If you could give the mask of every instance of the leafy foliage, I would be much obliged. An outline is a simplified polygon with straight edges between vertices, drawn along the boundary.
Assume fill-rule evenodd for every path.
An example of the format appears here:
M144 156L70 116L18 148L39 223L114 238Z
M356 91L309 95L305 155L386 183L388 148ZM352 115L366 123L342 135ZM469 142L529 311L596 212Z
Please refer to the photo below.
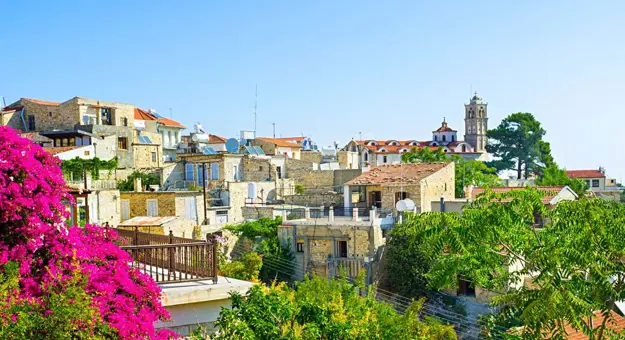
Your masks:
M419 314L423 301L414 302L404 315L397 314L391 305L377 302L373 294L359 296L358 289L362 286L349 283L344 279L332 280L316 277L297 283L296 289L290 289L283 284L273 285L269 287L253 286L245 297L232 293L232 309L223 309L215 325L219 327L219 334L212 338L219 339L364 339L456 339L456 335L452 327L442 325L431 319L420 320Z
M258 281L259 273L262 267L262 259L256 252L246 252L238 259L234 259L229 262L225 262L219 266L222 275L233 278L243 280L254 282Z
M70 160L64 160L61 164L61 168L64 174L70 175L74 178L82 178L84 171L88 171L93 179L99 179L100 176L99 171L100 169L113 170L117 169L118 165L118 160L116 157L108 161L104 161L96 157L92 159L82 159L78 157Z
M392 288L394 292L404 296L415 297L424 296L428 287L429 282L426 275L430 270L431 266L431 261L422 250L424 236L421 229L417 228L410 224L398 224L391 230L386 252L387 260L387 275L388 285Z
M293 275L293 269L289 266L279 266L275 263L290 263L293 257L289 249L282 246L278 238L278 227L282 224L282 220L279 216L274 219L268 218L264 218L254 221L245 222L240 224L225 227L240 237L245 238L255 243L254 251L262 255L263 261L259 276L263 282L269 283L274 280L283 281L290 281Z
M135 189L134 185L135 179L140 178L143 188L152 185L160 185L160 179L158 175L150 173L140 171L136 170L128 176L126 180L118 181L117 186L118 190L123 191L134 191Z
M557 164L553 163L553 164L545 168L541 175L536 179L536 184L542 186L555 186L566 185L570 187L580 197L584 197L587 190L587 187L583 180L577 179L572 179L568 177L565 170L558 168Z
M449 155L443 151L442 146L434 150L427 148L416 149L402 154L402 161L406 163L427 162L440 162L453 160L456 164L455 169L455 194L457 198L464 198L464 188L469 185L484 187L492 187L501 185L501 181L497 175L497 170L478 160L467 160L457 155Z
M64 183L59 160L28 140L21 138L11 128L1 127L0 132L0 238L0 273L4 272L10 297L16 294L20 299L9 299L1 310L23 310L27 308L33 315L22 320L31 320L34 324L21 324L19 332L38 332L38 327L58 327L49 332L70 332L58 338L68 338L79 337L82 331L100 332L103 328L98 325L99 320L114 333L112 337L127 339L144 338L163 339L172 335L167 332L155 332L154 322L168 318L168 314L160 302L161 291L152 278L131 266L132 258L114 243L117 239L116 233L100 227L87 225L83 228L68 227L63 223L69 215L63 202L73 202ZM67 312L72 310L72 299L82 311L73 315L53 317L44 321L39 313L46 317L47 310ZM78 323L90 314L89 306L99 313L91 323L76 328L74 324L57 324L75 318ZM18 264L18 288L15 292L15 277L10 271L12 261ZM15 321L10 315L10 319L0 318L0 328L12 332L6 323ZM85 276L77 278L77 272Z
M294 190L296 194L300 195L305 193L306 192L306 188L301 184L300 183L296 183L294 187Z
M530 173L540 172L543 167L551 165L553 159L550 153L550 145L542 140L546 132L531 113L523 113L519 112L510 115L502 121L498 127L487 132L487 136L490 140L486 150L497 158L490 165L499 171L506 170L516 170L518 180L523 177L528 178Z
M541 193L533 188L501 193L486 192L464 209L461 216L454 213L429 213L411 216L407 224L422 231L423 252L434 261L428 276L431 288L455 287L459 274L477 286L502 293L491 300L495 306L506 306L497 317L510 322L517 318L523 326L523 336L538 338L546 336L564 336L562 325L569 323L593 339L606 339L605 323L594 329L588 327L594 310L607 315L613 309L616 302L625 299L625 205L598 199L590 199L560 202L554 209L548 209L541 201ZM535 229L537 221L544 221L544 228Z

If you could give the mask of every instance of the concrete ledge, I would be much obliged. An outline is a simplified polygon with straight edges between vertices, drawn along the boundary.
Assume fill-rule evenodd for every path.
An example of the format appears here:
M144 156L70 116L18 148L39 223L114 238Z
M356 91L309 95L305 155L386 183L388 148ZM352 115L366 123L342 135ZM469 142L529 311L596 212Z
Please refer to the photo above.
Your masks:
M244 296L255 283L224 277L219 277L216 284L209 280L205 281L200 281L177 283L169 283L160 285L163 292L163 298L162 302L165 307L171 306L191 304L205 302L229 299L230 292L237 292Z

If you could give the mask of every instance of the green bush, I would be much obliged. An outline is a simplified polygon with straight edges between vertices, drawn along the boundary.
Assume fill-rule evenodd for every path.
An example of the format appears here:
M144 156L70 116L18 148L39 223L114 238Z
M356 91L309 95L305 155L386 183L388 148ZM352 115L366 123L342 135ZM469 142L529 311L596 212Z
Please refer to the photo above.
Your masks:
M144 188L151 185L160 185L160 178L158 175L150 173L140 171L136 170L128 176L126 180L122 180L118 181L117 186L118 190L123 191L135 191L134 185L135 179L140 178L142 185Z

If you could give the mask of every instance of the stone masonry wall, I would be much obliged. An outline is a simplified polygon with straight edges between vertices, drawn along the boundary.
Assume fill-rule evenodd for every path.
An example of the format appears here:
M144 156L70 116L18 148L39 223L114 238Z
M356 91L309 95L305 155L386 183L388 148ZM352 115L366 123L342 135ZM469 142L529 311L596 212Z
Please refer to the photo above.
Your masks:
M275 144L265 142L261 140L257 139L256 139L251 143L256 146L260 146L263 151L266 155L275 155L276 151L276 149Z
M313 190L315 189L323 191L332 191L336 190L334 187L334 171L324 171L318 170L314 171L310 170L300 170L294 171L288 170L289 178L292 178L296 184L300 184L304 186L308 190Z
M255 182L266 181L266 179L270 178L274 181L277 177L276 166L272 165L269 160L250 157L251 156L246 156L243 160L243 176L246 181L251 181Z
M407 193L407 198L413 200L417 206L419 206L420 200L420 189L418 185L412 185L408 186L406 185L402 187L400 186L382 186L382 209L388 209L395 210L396 200L396 194L403 191Z
M449 165L422 180L421 181L421 196L419 200L418 207L421 207L421 212L426 212L431 210L431 202L438 200L443 196L446 201L455 200L455 163L451 162Z
M320 164L322 159L322 155L320 152L316 151L302 151L300 155L300 160L306 162Z
M310 192L312 193L308 193L297 195L288 195L284 196L284 200L286 204L298 205L305 206L322 206L326 207L333 206L343 206L344 202L344 194L320 193L314 193Z
M123 200L129 200L130 210L130 218L137 216L147 216L147 200L152 199L158 200L158 216L176 216L176 206L175 202L176 194L173 192L122 192L119 197Z
M74 124L78 123L78 112L70 112L66 110L61 110L61 106L55 106L39 104L24 100L22 101L24 108L24 119L28 125L28 116L33 115L35 118L35 131L43 131L57 129L64 130L73 128Z

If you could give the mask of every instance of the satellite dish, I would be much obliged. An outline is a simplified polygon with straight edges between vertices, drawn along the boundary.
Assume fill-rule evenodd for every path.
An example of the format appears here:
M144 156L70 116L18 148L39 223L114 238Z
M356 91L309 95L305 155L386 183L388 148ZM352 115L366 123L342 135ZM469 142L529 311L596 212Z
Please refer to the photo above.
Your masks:
M413 211L415 207L415 202L409 199L403 199L405 200L401 200L396 203L396 209L399 211Z
M237 153L239 152L240 144L238 140L234 138L231 138L227 140L225 145L227 152L232 153Z

